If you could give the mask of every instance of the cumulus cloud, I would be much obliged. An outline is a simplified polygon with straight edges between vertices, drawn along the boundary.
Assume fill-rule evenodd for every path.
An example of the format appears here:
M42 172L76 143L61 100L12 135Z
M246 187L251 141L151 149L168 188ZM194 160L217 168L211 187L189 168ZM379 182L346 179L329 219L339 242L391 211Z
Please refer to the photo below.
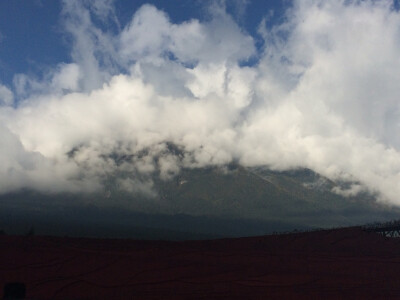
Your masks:
M136 12L131 21L121 33L119 51L122 57L127 61L134 61L149 62L153 64L157 63L161 64L165 59L172 58L181 63L191 65L201 63L211 63L220 64L221 62L228 61L233 63L243 59L247 59L253 54L255 50L252 37L245 35L231 17L218 7L214 10L214 14L212 20L206 23L201 23L197 20L191 20L181 24L172 24L165 13L150 5L144 5Z
M263 49L256 49L253 37L244 31L222 7L217 7L208 21L191 20L178 24L173 23L166 13L151 5L145 5L135 12L130 22L117 31L107 31L96 25L100 22L116 24L112 1L65 1L62 18L71 46L72 63L61 62L40 80L24 74L15 75L13 88L18 102L12 106L14 96L10 88L0 85L1 162L1 193L28 187L44 191L100 191L108 179L117 176L121 188L130 192L151 195L153 176L168 180L177 175L181 169L223 165L236 161L245 166L265 165L277 170L307 167L333 180L345 180L358 183L347 190L335 190L343 195L353 195L367 190L377 194L381 200L399 204L400 184L400 137L397 133L400 125L400 85L399 35L400 15L389 1L315 1L294 1L283 22L269 29L261 21L259 34L265 41ZM258 58L257 64L245 63L251 58Z

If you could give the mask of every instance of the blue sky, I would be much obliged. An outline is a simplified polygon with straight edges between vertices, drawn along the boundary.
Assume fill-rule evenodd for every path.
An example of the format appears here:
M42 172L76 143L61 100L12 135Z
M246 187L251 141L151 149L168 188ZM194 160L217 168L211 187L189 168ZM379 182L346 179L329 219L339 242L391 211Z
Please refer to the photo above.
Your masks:
M349 196L367 192L375 195L378 201L399 204L400 156L400 71L400 14L394 1L342 1L332 0L284 1L157 1L152 2L99 0L72 1L0 1L0 194L27 188L45 192L66 192L87 193L103 191L105 179L114 176L125 191L157 198L153 179L155 175L164 180L170 180L179 175L182 169L225 165L235 161L246 167L263 166L276 170L308 168L330 179L350 182L347 188L333 190L338 194ZM122 165L109 158L117 155L134 157ZM169 144L175 144L184 155L178 156L168 151Z
M61 62L71 62L70 47L66 39L66 34L61 21L62 2L46 0L24 1L19 0L15 1L0 1L0 82L11 86L14 74L21 73L30 73L39 74L46 71L48 67ZM174 23L184 22L194 18L201 20L209 18L209 6L211 1L188 0L172 1L115 1L115 11L121 26L125 26L131 19L136 10L144 4L150 3L167 13ZM270 1L254 0L252 1L227 1L226 7L228 11L242 27L254 36L257 36L257 29L262 19L267 17L270 25L281 21L284 16L285 9L291 5L291 1L282 1L276 0ZM107 30L118 30L114 25Z

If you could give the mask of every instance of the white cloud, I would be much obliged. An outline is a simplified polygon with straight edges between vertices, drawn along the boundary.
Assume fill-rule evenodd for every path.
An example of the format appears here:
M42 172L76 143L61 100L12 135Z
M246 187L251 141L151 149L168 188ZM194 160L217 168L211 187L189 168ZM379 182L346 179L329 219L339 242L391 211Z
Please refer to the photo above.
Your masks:
M14 96L12 91L4 85L0 84L0 105L4 105L9 106L13 104L14 100Z
M339 187L334 187L332 190L333 192L343 196L345 197L354 196L360 193L361 192L365 191L365 188L362 186L358 184L352 184L349 188L345 189L343 189Z
M154 173L166 180L176 175L182 167L197 167L226 164L235 159L245 166L266 165L281 170L306 166L334 180L347 180L360 183L347 191L336 191L350 195L367 189L380 195L380 199L398 204L400 169L399 105L400 87L399 37L400 15L387 1L333 1L298 1L287 13L286 22L273 28L259 28L265 40L265 49L256 51L252 37L245 33L223 9L217 9L210 21L191 20L180 24L173 24L165 13L149 5L142 6L133 16L131 22L118 33L105 32L94 26L92 15L108 22L114 13L109 3L84 5L77 1L65 2L63 16L65 27L72 38L72 63L58 65L41 80L22 74L15 76L15 92L21 99L16 108L0 107L1 136L5 137L1 157L5 162L0 173L6 185L0 186L0 193L27 186L41 190L66 190L75 191L101 187L105 179L116 174L125 174L119 185L129 192L139 188L142 181L145 192L152 188L151 178ZM0 98L12 104L12 92L0 85ZM239 63L254 55L260 57L259 64L244 67ZM10 169L15 170L12 176L7 175ZM172 145L178 149L168 149Z
M51 86L57 90L64 90L75 91L79 89L79 80L81 80L81 77L79 65L75 64L71 63L73 64L62 64L59 68L58 72L55 73L51 81Z
M140 61L158 63L162 63L167 56L172 54L178 61L186 64L209 63L220 63L226 61L230 61L235 62L239 60L245 60L254 54L253 38L243 33L239 27L228 14L221 11L215 15L213 19L207 23L201 23L197 20L193 20L180 24L171 24L167 15L163 12L150 5L143 5L135 14L130 24L122 31L120 39L120 52L122 57L127 61Z
M104 22L108 23L109 19L115 15L111 5L112 1L91 0L83 1L71 0L69 1L63 1L62 19L64 27L68 37L72 43L71 57L81 68L84 75L81 81L81 87L83 91L89 91L98 88L115 73L114 65L115 53L114 40L110 33L104 32L99 28L95 26L92 20L93 15L99 18Z

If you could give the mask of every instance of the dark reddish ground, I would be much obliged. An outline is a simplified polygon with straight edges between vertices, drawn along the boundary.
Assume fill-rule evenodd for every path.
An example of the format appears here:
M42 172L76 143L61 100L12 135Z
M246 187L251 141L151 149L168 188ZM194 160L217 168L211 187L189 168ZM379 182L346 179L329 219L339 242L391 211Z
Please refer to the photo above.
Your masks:
M208 241L164 242L125 240L86 239L51 237L26 237L0 236L0 286L8 282L18 281L26 284L27 297L35 299L55 298L155 299L206 299L223 298L227 299L316 298L334 299L347 298L365 299L400 298L400 240L387 238L355 228L305 233Z

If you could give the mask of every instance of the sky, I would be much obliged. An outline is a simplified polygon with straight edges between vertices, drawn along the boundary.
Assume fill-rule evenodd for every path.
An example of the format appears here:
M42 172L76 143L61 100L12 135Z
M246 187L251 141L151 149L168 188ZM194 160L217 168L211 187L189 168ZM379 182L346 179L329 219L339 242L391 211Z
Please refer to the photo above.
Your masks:
M347 189L333 191L342 195L355 195L361 191L376 194L378 201L399 205L400 185L400 101L400 15L396 1L340 1L336 0L274 1L113 1L109 0L61 1L4 1L0 2L0 194L26 189L49 193L69 192L86 193L101 191L107 178L116 177L122 190L154 198L153 179L155 175L164 180L170 180L178 175L182 169L225 165L235 161L245 167L264 166L276 170L308 168L333 180L353 182ZM169 151L172 144L179 149L179 154Z

